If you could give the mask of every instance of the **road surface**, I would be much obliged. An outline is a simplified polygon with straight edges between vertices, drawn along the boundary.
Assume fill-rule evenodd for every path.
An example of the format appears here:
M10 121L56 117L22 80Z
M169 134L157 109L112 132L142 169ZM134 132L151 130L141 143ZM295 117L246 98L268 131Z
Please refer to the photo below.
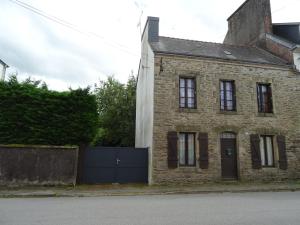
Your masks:
M300 225L300 192L270 192L264 193L260 192L258 193L231 193L187 195L173 195L108 197L62 198L22 198L0 199L0 224L3 225Z

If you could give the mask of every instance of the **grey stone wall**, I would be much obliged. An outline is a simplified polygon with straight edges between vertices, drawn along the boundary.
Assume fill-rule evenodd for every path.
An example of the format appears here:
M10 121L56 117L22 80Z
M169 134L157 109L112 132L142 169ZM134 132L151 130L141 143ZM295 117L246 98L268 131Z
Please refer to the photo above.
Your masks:
M6 146L0 145L0 186L11 185L67 185L71 184L75 185L76 180L78 149L75 147L65 147L43 146L25 146L19 147L15 146Z
M289 69L266 65L244 64L235 62L171 56L157 55L155 59L154 109L153 145L152 156L153 160L152 177L153 183L168 183L172 182L181 183L212 181L217 181L221 179L220 133L231 130L237 134L238 164L239 180L278 180L292 178L300 178L300 82L300 75ZM207 132L209 148L209 169L200 169L198 164L199 154L199 147L196 140L196 166L191 168L185 167L179 167L175 169L168 169L167 162L167 131L188 132ZM250 145L250 134L286 135L288 170L280 170L278 166L278 155L276 141L274 141L276 167L272 168L265 168L258 170L252 169ZM179 90L178 86L180 76L192 76L196 78L197 96L197 109L179 109ZM236 88L237 112L229 113L221 113L219 107L219 79L235 80ZM266 82L272 84L274 114L264 115L258 113L257 105L256 86L257 82Z

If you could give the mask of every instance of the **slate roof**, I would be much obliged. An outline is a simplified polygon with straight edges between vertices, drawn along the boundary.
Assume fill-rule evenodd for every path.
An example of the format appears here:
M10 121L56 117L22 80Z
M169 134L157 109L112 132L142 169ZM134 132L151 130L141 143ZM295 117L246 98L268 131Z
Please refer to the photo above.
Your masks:
M269 53L264 50L255 47L231 45L225 44L206 42L190 40L174 38L160 36L158 42L150 42L151 47L155 53L173 54L178 55L193 56L197 56L210 58L214 58L226 60L244 61L245 62L264 64L268 64L284 66L289 65L286 61Z

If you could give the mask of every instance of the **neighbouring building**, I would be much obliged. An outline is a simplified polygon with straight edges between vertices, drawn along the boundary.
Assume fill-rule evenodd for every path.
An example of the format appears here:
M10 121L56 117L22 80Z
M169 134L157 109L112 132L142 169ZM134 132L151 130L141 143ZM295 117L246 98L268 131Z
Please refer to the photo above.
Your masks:
M5 78L6 68L8 68L8 65L5 63L0 59L0 80L4 80Z
M149 147L149 183L153 184L216 181L227 179L250 180L279 180L300 178L300 89L299 56L299 23L279 24L272 24L270 5L270 0L248 0L228 18L228 32L223 44L189 40L159 36L159 18L148 17L142 37L142 50L138 76L136 114L136 147Z

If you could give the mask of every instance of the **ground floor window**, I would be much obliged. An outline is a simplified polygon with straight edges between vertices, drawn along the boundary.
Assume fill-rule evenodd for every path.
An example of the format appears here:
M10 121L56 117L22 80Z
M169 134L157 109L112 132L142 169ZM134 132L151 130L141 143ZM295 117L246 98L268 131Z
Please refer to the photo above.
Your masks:
M179 165L182 166L195 166L195 133L180 133L179 136Z
M261 135L260 138L260 150L261 160L262 166L269 167L273 167L274 165L274 156L273 141L273 137L271 136L265 135Z

